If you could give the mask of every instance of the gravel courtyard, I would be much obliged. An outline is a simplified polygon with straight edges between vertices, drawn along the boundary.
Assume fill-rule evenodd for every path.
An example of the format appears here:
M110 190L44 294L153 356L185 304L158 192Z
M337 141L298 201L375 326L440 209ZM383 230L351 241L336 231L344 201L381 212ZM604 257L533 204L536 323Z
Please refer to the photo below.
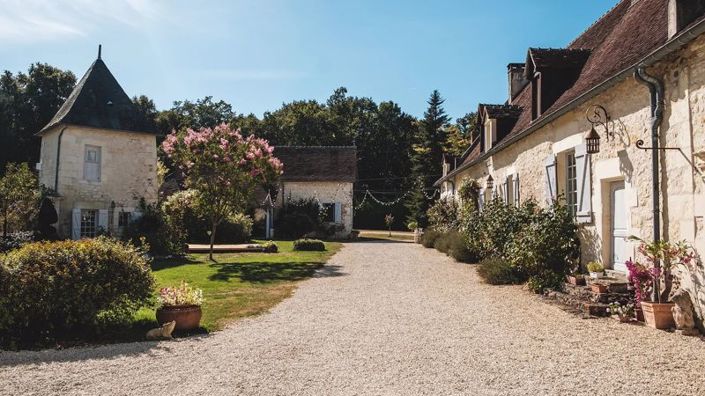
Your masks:
M230 394L380 395L449 394L495 395L626 395L630 394L673 395L705 394L705 341L603 319L581 319L541 300L521 288L482 285L471 265L459 264L434 251L413 244L372 242L347 244L316 278L302 282L295 294L267 314L237 322L224 331L207 336L170 342L147 342L36 352L0 353L0 395L63 394L207 395Z

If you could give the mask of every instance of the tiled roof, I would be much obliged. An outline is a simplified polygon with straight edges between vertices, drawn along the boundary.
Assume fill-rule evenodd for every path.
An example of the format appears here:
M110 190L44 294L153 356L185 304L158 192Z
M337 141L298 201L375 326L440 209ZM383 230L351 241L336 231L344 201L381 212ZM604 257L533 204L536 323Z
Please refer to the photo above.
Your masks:
M355 182L357 175L357 158L356 147L350 146L275 146L274 155L282 161L284 165L283 181L326 181Z
M513 105L506 105L484 104L479 104L480 109L484 108L490 118L518 118L522 111L520 107Z
M553 69L576 68L581 68L585 63L590 54L590 49L574 49L570 48L566 49L542 48L530 48L527 55L527 67L525 73L530 77L534 70Z
M41 133L58 124L68 124L115 130L156 133L119 84L102 60L98 58L90 67L62 106L51 120L39 133Z
M531 128L543 119L550 117L567 106L572 106L575 100L624 71L634 66L668 41L668 0L622 0L578 37L565 49L530 49L527 58L532 56L538 67L547 67L565 61L575 66L580 62L584 63L577 78L570 88L564 91L550 107L544 111L541 116L532 122L531 116L531 84L527 85L512 101L512 105L519 106L522 110L517 121L509 133L493 147L491 151L498 151L510 144L515 138L531 132ZM477 153L477 148L470 147L457 171L472 164L482 157L483 153ZM701 16L691 25L705 18Z

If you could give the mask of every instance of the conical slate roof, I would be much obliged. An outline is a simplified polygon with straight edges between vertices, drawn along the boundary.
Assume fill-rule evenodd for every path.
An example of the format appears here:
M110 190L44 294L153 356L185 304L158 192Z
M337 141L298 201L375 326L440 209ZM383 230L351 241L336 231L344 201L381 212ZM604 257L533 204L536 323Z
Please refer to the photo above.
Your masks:
M143 114L139 111L130 98L124 91L102 60L99 56L79 82L65 102L51 120L39 133L40 134L52 127L61 124L68 124L107 129L152 133L157 133L149 124Z

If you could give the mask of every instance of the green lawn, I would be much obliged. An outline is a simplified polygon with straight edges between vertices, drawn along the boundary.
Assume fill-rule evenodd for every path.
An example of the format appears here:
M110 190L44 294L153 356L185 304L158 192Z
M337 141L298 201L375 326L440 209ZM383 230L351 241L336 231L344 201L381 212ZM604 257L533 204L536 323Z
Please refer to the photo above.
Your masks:
M208 261L208 254L193 254L183 258L154 261L152 266L154 275L157 281L157 288L178 285L183 280L196 287L203 289L204 298L202 323L203 331L211 331L223 328L227 323L242 317L259 314L266 311L290 295L296 286L296 281L310 277L316 269L322 266L342 245L335 242L326 242L326 252L305 252L293 251L291 241L276 241L280 253L227 253L214 255L215 263ZM135 328L136 332L156 325L154 309L144 308L137 313Z

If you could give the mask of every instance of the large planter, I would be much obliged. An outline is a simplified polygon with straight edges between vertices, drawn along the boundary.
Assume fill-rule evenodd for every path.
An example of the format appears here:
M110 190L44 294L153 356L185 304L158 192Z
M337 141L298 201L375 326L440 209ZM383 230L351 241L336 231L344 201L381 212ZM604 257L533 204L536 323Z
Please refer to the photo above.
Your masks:
M648 326L658 329L668 329L676 326L671 309L674 305L674 303L666 303L644 302L642 300L641 305L645 321Z
M582 286L586 283L585 279L583 275L568 275L567 278L568 283L572 285L578 286Z
M158 309L157 308L156 315L157 320L160 325L172 321L176 321L175 330L192 330L198 328L200 325L200 320L202 315L201 306L191 305L189 306L165 306Z

